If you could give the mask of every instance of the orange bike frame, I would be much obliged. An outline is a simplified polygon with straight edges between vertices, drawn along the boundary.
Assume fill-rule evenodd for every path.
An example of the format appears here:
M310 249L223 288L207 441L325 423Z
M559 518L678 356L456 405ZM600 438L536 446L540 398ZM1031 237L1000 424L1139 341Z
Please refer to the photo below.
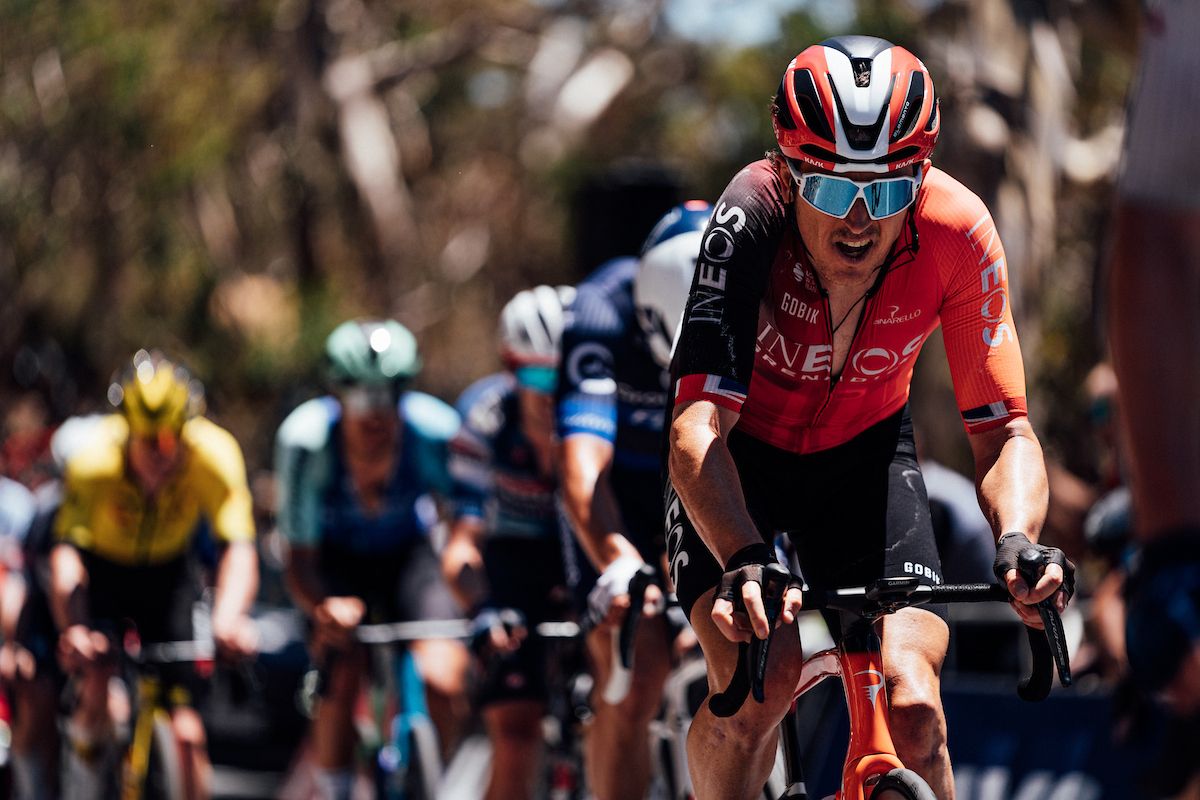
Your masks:
M903 766L897 757L890 733L887 695L878 638L872 628L866 636L852 637L866 647L851 650L844 644L840 647L819 652L805 660L795 694L797 698L828 677L841 676L848 708L850 736L843 768L841 787L835 800L866 800L866 790L874 777Z

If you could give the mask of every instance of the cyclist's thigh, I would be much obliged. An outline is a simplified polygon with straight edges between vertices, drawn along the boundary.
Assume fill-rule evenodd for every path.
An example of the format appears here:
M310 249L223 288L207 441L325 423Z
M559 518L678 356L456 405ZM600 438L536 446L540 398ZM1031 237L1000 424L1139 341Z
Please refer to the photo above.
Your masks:
M786 707L790 705L800 674L802 663L802 653L797 629L793 626L777 629L771 641L770 660L764 688L767 704L759 704L750 699L743 708L753 713L764 711L781 716ZM711 609L716 588L712 587L701 595L695 603L691 621L705 659L710 694L721 691L727 687L737 667L739 653L738 644L725 638L707 612L700 613L700 608Z
M568 612L569 601L563 569L561 543L556 539L501 537L488 539L484 547L484 562L488 577L489 593L488 604L496 608L511 608L520 611L530 625L550 619L563 619ZM520 699L540 699L545 697L547 646L542 638L531 634L514 653L485 659L483 678L478 691L478 703L483 707Z
M916 576L922 584L941 583L941 567L934 537L927 496L915 452L907 409L876 425L845 445L806 457L794 476L804 486L789 515L783 506L776 509L777 518L786 520L806 581L813 587L830 588L862 584L886 576Z
M463 610L453 596L442 575L439 560L428 539L420 538L412 541L405 549L403 566L401 568L393 599L394 606L398 620L431 620L454 619L462 616Z
M894 696L897 690L906 691L908 686L913 687L913 693L923 694L930 690L936 694L938 680L949 642L949 629L943 619L923 608L912 607L884 617L881 627L881 638L885 671L889 679L899 679L905 686L895 686L890 690Z
M362 600L367 608L367 619L372 622L394 621L393 597L407 558L405 550L358 551L324 540L320 543L317 570L330 596L356 597Z
M664 491L664 529L666 533L667 561L670 579L675 589L680 605L695 627L697 614L707 618L712 606L711 596L698 606L696 601L720 583L724 571L704 542L689 517L672 483L668 478ZM772 527L766 511L763 477L754 460L738 464L739 475L750 516L755 520L760 535L765 542L772 539Z
M32 574L32 569L25 572L26 590L23 603L17 614L15 643L29 652L34 661L36 676L45 678L60 688L64 679L55 656L58 634L49 608L48 599L39 582Z

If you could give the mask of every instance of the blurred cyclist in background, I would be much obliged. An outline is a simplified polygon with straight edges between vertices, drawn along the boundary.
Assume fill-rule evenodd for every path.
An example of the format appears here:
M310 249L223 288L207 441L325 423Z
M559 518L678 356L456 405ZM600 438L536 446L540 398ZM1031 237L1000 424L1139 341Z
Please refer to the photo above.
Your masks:
M318 702L312 732L321 790L327 798L347 798L353 789L355 741L352 714L366 674L366 651L354 642L354 629L361 623L457 618L462 612L445 583L429 535L440 519L435 496L448 497L452 486L447 466L448 444L460 427L456 411L432 396L406 389L421 367L415 339L405 327L392 320L354 320L339 325L325 341L326 379L332 394L304 402L287 417L277 434L278 525L291 544L286 567L288 587L295 601L313 623L313 652L316 662L327 670L328 693ZM456 739L466 709L464 678L469 659L466 648L455 640L424 640L410 646L426 686L429 708L446 752Z
M477 381L464 392L457 403L464 425L451 444L450 471L455 480L455 519L443 557L443 571L463 606L473 612L480 628L491 632L480 702L494 753L486 800L533 798L543 749L542 719L546 709L546 647L537 636L516 641L512 627L526 628L543 621L564 619L570 607L564 564L563 531L556 501L558 466L553 397L556 386L565 306L571 303L573 288L542 286L520 292L507 303L500 314L499 339L505 370ZM520 612L520 620L500 619L508 609Z
M0 650L0 678L9 691L13 706L12 729L12 760L15 797L25 800L40 800L59 796L58 766L59 760L58 702L63 677L56 660L57 631L50 612L47 587L49 554L54 545L53 523L62 499L61 475L70 456L87 447L106 430L105 415L95 414L67 419L55 430L48 448L52 456L51 478L41 483L31 495L35 510L24 539L18 542L8 541L3 556L8 573L0 597L0 633L4 637ZM11 500L0 500L0 517L13 515L15 511Z
M64 671L78 678L76 707L65 729L69 745L63 791L71 797L101 797L112 762L115 727L125 722L112 717L108 684L116 669L122 621L132 620L142 643L193 640L192 611L200 585L189 556L192 539L202 516L224 548L218 565L211 628L219 654L240 658L254 654L257 635L247 612L257 590L258 568L249 495L241 449L229 433L203 416L203 387L181 365L159 352L141 350L111 383L108 399L119 411L96 424L104 426L70 457L66 465L63 500L53 526L59 542L50 553L50 607L60 632L59 655ZM208 796L209 769L203 725L191 699L197 687L195 672L190 666L166 669L174 731L184 755L181 765L190 796Z
M629 580L647 563L662 574L665 550L662 531L661 452L672 343L691 282L702 231L713 209L707 202L692 201L673 209L658 222L645 244L640 259L617 258L601 266L580 284L563 333L563 359L557 395L557 422L562 444L562 490L566 511L580 545L599 577L582 581L591 613L609 622L590 632L587 643L597 689L593 694L594 721L587 738L588 784L599 799L643 798L651 778L647 724L658 711L663 683L670 669L670 639L665 618L659 613L664 596L656 586L646 593L646 618L637 631L632 689L621 703L611 705L601 697L612 670L612 632L629 608Z
M1188 133L1197 121L1200 104L1200 50L1194 43L1200 24L1200 5L1190 0L1165 0L1147 4L1138 75L1128 115L1124 160L1118 186L1109 293L1111 310L1109 332L1123 423L1127 429L1137 537L1144 547L1128 583L1127 651L1134 676L1148 692L1164 692L1181 714L1200 716L1200 412L1200 198L1200 166Z
M27 539L35 518L37 507L33 493L16 481L0 476L0 640L0 683L7 695L12 735L10 742L15 786L19 798L49 798L53 793L52 754L44 744L47 739L53 740L54 704L37 703L38 698L53 698L52 687L33 654L20 641L20 622L28 594L28 579L24 554Z

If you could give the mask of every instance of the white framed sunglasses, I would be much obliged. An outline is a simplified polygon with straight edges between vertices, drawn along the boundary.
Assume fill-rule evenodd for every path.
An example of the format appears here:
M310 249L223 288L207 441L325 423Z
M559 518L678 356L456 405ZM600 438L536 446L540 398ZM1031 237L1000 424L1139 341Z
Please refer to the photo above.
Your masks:
M869 215L874 220L881 220L895 215L907 209L915 200L922 178L920 169L915 176L900 176L857 181L845 177L823 173L802 172L791 159L787 159L788 168L797 184L800 196L811 206L824 213L839 219L845 218L857 200L861 197Z

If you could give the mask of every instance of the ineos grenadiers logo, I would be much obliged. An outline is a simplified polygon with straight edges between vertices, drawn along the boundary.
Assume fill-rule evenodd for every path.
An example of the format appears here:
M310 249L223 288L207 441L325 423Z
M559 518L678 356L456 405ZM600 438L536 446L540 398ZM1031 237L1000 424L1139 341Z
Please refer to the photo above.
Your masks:
M668 483L666 488L665 503L665 526L667 530L666 540L672 584L679 586L679 575L682 568L688 565L690 558L687 552L682 549L683 542L684 526L682 520L683 511L681 502L672 484Z
M833 347L827 344L806 345L787 338L768 322L763 322L756 343L756 356L780 374L802 380L829 380L832 364ZM860 383L887 378L903 365L915 358L927 334L922 333L911 340L899 351L878 347L864 348L851 354L848 362L850 369L841 379L849 383Z
M979 273L983 298L980 308L981 318L987 323L982 330L982 338L989 347L997 347L1008 341L1017 341L1012 324L1006 319L1008 311L1008 298L1006 288L1006 263L996 228L989 215L985 213L966 234L972 248L982 250L978 263L985 264Z
M721 304L726 284L726 269L723 265L735 254L734 235L745 226L747 217L744 211L738 206L731 207L723 202L718 205L705 234L696 267L696 280L687 314L687 322L719 324L724 316Z

